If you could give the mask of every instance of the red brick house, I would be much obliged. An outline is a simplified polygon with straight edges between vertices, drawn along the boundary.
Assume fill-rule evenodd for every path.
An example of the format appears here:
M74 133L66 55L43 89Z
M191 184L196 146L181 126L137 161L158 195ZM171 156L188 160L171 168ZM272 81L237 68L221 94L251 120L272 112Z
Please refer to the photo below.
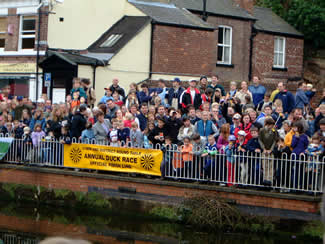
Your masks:
M39 4L39 0L31 0L29 1L5 1L0 4L0 85L0 89L8 85L10 86L11 92L14 95L20 95L29 97L36 101L36 62L37 56L41 57L45 55L45 50L47 43L48 7ZM39 94L41 93L42 87L41 70L39 70L38 83ZM39 52L37 52L38 41L39 39ZM41 12L39 16L39 8ZM40 38L38 36L40 32Z
M153 46L153 61L151 73L164 74L168 73L178 75L194 76L198 74L210 75L217 73L223 81L232 81L250 80L255 75L260 76L265 83L287 80L301 80L303 69L303 35L269 9L254 6L254 0L208 0L204 11L203 1L173 0L168 1L160 0L146 0L140 1L128 0L141 10L145 5L148 11L143 11L154 18L157 13L148 7L152 3L164 3L173 4L180 9L185 9L197 16L203 18L216 29L214 33L214 44L209 43L207 35L203 31L199 34L193 35L193 32L185 29L172 30L171 26L157 26L154 33ZM186 38L191 42L183 43ZM188 55L192 48L193 55ZM204 59L200 54L204 54ZM203 46L206 50L202 51Z

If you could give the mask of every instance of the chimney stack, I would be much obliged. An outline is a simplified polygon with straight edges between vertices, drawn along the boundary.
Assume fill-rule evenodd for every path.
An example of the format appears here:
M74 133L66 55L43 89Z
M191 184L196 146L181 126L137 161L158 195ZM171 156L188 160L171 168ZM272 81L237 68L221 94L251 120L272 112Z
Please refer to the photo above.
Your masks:
M236 5L244 9L251 14L253 14L254 0L233 0Z

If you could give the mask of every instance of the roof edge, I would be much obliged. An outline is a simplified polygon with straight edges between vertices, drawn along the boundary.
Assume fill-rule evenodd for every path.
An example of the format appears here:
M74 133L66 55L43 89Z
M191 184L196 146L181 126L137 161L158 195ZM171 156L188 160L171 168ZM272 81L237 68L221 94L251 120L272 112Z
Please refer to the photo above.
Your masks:
M282 36L295 38L300 39L304 39L304 35L302 34L298 35L300 34L285 33L283 32L267 31L269 30L257 29L255 26L254 28L257 32L261 32L267 34L276 35L280 35Z

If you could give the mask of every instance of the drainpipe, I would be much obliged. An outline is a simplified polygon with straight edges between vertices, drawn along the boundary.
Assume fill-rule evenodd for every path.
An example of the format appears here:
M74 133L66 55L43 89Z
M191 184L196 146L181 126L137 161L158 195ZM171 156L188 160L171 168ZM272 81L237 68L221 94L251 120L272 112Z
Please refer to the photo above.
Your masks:
M152 76L153 59L153 51L154 39L154 35L155 27L153 21L151 23L151 40L150 55L150 60L149 75L148 80L151 80Z
M39 72L39 64L40 54L39 56L40 48L40 42L41 24L41 9L43 5L43 4L42 0L39 0L39 4L40 4L38 8L38 33L37 48L36 65L36 78L35 76L36 84L36 101L38 98L39 94L39 82L38 78Z
M96 76L96 70L98 66L97 63L91 67L93 67L93 89L95 90Z
M207 0L203 0L203 10L202 19L203 21L207 21Z
M250 39L250 46L249 63L249 68L248 81L251 81L252 79L252 69L253 63L252 65L253 53L253 49L254 39L257 34L257 33L254 28L252 23L252 29Z

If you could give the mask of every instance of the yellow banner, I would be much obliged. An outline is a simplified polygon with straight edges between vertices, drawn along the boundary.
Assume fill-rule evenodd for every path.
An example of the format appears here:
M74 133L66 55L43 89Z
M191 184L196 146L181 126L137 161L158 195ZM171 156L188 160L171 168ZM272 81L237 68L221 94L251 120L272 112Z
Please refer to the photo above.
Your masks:
M0 73L35 73L36 71L36 63L0 63Z
M128 148L113 147L87 144L73 144L71 145L64 145L64 166L69 167L85 169L90 169L134 173L138 173L150 175L161 176L160 166L163 159L163 154L161 150L146 149Z

